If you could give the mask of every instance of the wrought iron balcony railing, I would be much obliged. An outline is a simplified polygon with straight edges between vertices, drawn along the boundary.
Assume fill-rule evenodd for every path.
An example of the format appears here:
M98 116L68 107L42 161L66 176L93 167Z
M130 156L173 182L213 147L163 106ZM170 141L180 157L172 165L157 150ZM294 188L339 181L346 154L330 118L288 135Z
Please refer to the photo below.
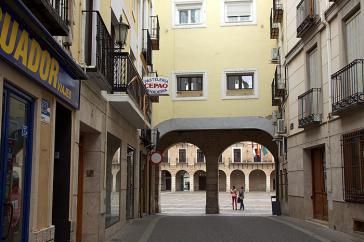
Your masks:
M277 95L276 90L277 92L276 86L277 86L276 82L277 82L276 78L273 78L272 85L271 83L272 99L272 106L280 106L282 102L282 101L281 97Z
M279 24L274 22L273 19L273 9L271 9L270 22L270 39L278 39L279 35Z
M114 82L114 43L113 39L109 33L103 20L99 12L97 11L82 11L85 15L85 57L88 72L95 72L102 75L102 79L109 84L110 87L112 87Z
M364 59L357 59L334 74L333 74L331 78L332 84L332 114L338 114L351 108L359 104L364 103Z
M313 88L298 97L298 116L299 114L298 120L299 128L306 128L320 124L322 119L322 107L321 88Z
M152 105L150 96L149 96L141 78L136 68L132 62L130 58L128 53L120 52L115 52L114 55L115 60L114 65L114 73L113 92L126 92L133 100L137 105L149 122L151 122L151 109Z
M297 37L300 38L303 36L306 31L314 25L317 19L319 19L318 12L318 0L301 0L297 7L297 15L296 13L297 19Z
M147 65L152 66L152 43L150 34L148 29L143 29L143 47L142 51L144 58L146 61Z
M57 36L64 36L68 35L69 31L68 26L68 0L22 0L26 5L40 21L48 30L52 35Z
M150 19L151 20L150 33L152 44L152 49L155 50L159 50L160 36L160 29L159 20L158 16L151 16Z
M283 19L283 7L282 0L273 0L273 22L276 23L281 23Z

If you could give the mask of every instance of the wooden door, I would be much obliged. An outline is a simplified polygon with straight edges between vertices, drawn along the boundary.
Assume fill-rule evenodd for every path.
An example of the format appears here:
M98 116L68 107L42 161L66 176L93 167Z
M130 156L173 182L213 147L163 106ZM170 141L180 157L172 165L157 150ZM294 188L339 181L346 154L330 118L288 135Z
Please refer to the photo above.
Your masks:
M84 150L82 142L83 138L81 137L80 136L79 153L79 159L78 178L78 187L77 206L77 223L76 238L76 242L82 242L82 228L83 208L83 181L84 161Z
M320 148L318 149L314 149L311 151L312 169L312 184L313 192L312 190L313 208L313 218L323 220L328 220L327 194L325 187L325 180L324 157L324 150Z

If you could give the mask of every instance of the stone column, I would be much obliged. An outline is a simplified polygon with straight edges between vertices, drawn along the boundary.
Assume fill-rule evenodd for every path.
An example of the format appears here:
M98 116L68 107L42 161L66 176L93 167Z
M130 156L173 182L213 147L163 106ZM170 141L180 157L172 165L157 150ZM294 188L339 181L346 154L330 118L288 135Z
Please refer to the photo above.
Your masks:
M266 192L270 192L270 175L267 175L266 178Z
M249 175L250 175L248 172L246 176L245 174L245 191L248 192L249 192Z
M193 192L194 190L194 174L191 175L190 173L190 179L189 177L190 181L190 190L189 191Z
M227 174L226 177L226 191L229 192L230 192L230 188L231 184L230 175Z
M176 192L176 175L172 175L171 178L171 192Z
M219 172L217 159L218 161L218 157L212 156L209 157L206 157L206 214L219 214L219 209L218 188L218 172Z

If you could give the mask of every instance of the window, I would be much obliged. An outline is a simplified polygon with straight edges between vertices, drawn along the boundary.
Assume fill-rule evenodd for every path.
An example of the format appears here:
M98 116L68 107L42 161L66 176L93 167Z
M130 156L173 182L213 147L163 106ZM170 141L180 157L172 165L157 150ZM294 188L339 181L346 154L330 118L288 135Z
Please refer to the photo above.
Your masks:
M174 15L175 21L175 25L198 25L202 23L202 11L203 13L202 6L203 6L202 2L199 2L195 3L176 3L175 6L175 11Z
M204 156L203 152L199 149L197 149L197 162L199 163L203 163L204 161Z
M360 59L361 57L361 51L362 45L360 35L360 28L361 30L360 23L360 13L358 12L353 16L346 21L346 40L347 62L348 64L352 62L356 59Z
M355 132L343 135L342 142L342 148L344 164L344 179L345 183L344 190L344 197L346 201L353 202L364 203L364 130L360 130Z
M186 149L179 149L179 163L185 163L187 162L186 155Z
M238 73L236 74L227 74L227 89L230 90L252 89L254 88L254 73Z
M241 163L241 150L240 148L238 149L233 149L233 162L236 163Z
M202 75L198 75L192 76L192 75L190 76L177 76L177 91L202 91L203 85L203 77Z
M249 0L244 1L225 1L225 23L230 23L253 22L253 1L251 0Z
M313 50L308 53L308 66L309 84L309 88L319 88L321 87L319 77L319 70L318 53L317 48L316 46Z

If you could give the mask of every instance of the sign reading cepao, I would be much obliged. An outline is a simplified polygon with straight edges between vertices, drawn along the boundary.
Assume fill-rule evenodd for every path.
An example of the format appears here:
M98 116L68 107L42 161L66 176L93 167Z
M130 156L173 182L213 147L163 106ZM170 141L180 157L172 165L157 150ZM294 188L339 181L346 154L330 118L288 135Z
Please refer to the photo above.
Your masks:
M79 105L79 96L80 84L79 80L75 80L62 68L57 60L52 56L50 52L41 45L39 39L33 38L30 33L26 30L12 13L6 10L5 6L0 6L0 56L34 79L53 93L72 106L78 109Z
M145 77L143 80L145 86L150 96L163 96L169 95L169 81L167 78L161 77Z

